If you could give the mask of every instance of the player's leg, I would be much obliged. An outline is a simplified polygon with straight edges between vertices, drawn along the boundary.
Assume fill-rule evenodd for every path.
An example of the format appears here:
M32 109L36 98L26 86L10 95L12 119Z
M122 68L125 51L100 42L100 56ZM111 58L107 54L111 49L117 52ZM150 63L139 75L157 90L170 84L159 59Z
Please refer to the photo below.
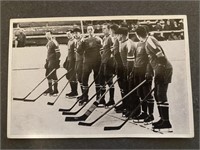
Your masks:
M70 79L69 78L70 81L71 91L72 92L67 95L69 99L70 98L74 98L78 95L77 88L77 82L75 68L75 60L71 60L73 61L70 61L69 65L70 63L69 67L71 71L72 69Z
M44 93L44 95L46 95L52 92L53 91L52 88L52 80L50 76L51 76L51 75L47 77L48 83L48 88ZM48 62L47 60L45 67L46 65L45 69L46 68L45 76L46 76L50 73L50 69L48 67Z
M154 119L154 114L153 116L154 110L154 100L152 94L150 94L147 99L147 105L148 113L148 117L144 119L144 122L147 123L152 122ZM145 84L147 85L144 87L145 96L146 95L150 92L152 85L152 81L151 81Z
M98 100L101 96L102 95L104 94L106 90L104 89L106 89L105 86L105 80L103 72L104 68L104 65L99 61L100 62L96 62L95 65L94 63L92 68L93 70L95 82L95 86L96 92L97 93L96 100ZM99 102L100 102L99 104L105 105L105 96L103 96Z
M76 70L76 73L77 79L80 85L81 91L81 96L78 96L77 98L78 100L82 99L83 90L82 77L83 63L82 61L76 61L76 66L75 64L76 68L75 66Z
M117 72L117 77L119 78L118 83L120 90L122 98L126 95L128 87L127 86L127 82L126 77L127 79L126 75L127 75L125 67L121 65L118 65ZM121 104L115 107L115 111L118 113L122 113L123 111L126 107L127 98L123 100Z
M111 58L110 59L107 64L106 69L105 76L106 74L105 78L106 76L106 81L108 85L110 88L109 92L110 96L109 100L106 104L107 108L109 106L111 106L115 104L114 97L114 93L115 89L114 85L111 84L113 84L113 80L109 80L111 77L112 79L113 73L114 75L114 70L115 66L113 57Z
M88 94L89 90L88 85L89 76L92 70L91 64L92 65L91 63L84 62L86 63L83 63L83 72L82 76L83 90L83 95L82 100L81 98L79 103L81 104L88 101Z
M163 83L165 84L157 84L156 87L157 87L156 90L157 90L156 93L157 94L156 97L158 102L157 103L160 110L159 112L160 114L161 120L160 120L157 122L153 124L153 129L159 129L172 128L172 126L169 120L169 106L167 97L168 83Z
M55 96L59 93L58 89L58 85L57 80L58 80L57 75L57 70L55 70L52 74L52 78L54 86L54 88L52 92L51 91L50 95Z

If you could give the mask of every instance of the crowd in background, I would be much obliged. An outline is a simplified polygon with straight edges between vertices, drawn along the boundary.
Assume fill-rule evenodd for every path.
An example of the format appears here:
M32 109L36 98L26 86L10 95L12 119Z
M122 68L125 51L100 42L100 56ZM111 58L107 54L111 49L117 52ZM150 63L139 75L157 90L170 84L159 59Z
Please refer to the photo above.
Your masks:
M54 34L57 35L65 35L67 30L70 28L81 27L83 33L87 33L86 28L89 25L93 25L94 29L94 33L102 35L102 24L107 23L113 24L114 23L120 26L124 24L126 24L128 29L129 29L129 37L134 41L138 41L138 40L135 34L135 29L139 26L144 25L148 26L149 32L149 34L154 36L157 40L161 41L182 40L184 39L184 31L183 20L181 19L164 19L160 20L115 20L87 21L83 21L83 25L82 28L80 22L63 22L65 21L59 22L52 22L46 23L43 22L39 23L40 22L33 23L35 22L27 23L17 23L13 25L14 30L13 43L19 42L18 46L24 46L26 36L32 36L34 39L34 36L41 36L45 34L45 32L50 31ZM27 44L31 46L31 41L29 40ZM37 40L36 43L38 42Z

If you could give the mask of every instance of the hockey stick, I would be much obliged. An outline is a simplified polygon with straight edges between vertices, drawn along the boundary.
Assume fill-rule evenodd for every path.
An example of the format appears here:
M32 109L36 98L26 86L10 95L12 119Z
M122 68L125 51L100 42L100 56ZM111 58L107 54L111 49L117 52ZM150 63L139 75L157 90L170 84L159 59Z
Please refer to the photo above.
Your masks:
M53 69L42 81L37 84L39 85L37 85L32 89L34 90L32 90L23 98L13 98L13 100L16 100L23 101L34 91L35 91L36 88L46 79L57 69Z
M67 111L71 111L76 105L79 101L78 99L71 107L72 108L67 109L63 109L61 108L57 111L65 111L63 112ZM89 86L88 88L90 88L95 82L98 77L99 77L100 73L101 72L99 72L95 79L93 81ZM86 91L82 93L82 95L85 94Z
M78 113L90 102L97 94L98 93L101 91L101 87L87 102L78 110L74 112L63 112L62 115L76 115ZM107 82L109 82L117 75L114 75L114 76L110 78ZM106 82L105 86L107 84Z
M122 128L128 121L132 116L140 107L142 105L145 100L146 102L147 97L153 92L155 88L153 88L145 97L138 105L131 113L128 117L121 125L117 126L108 126L104 127L104 130L108 131L109 130L118 130Z
M85 121L90 115L98 106L99 103L103 96L107 95L106 94L110 89L119 79L118 77L113 83L112 85L111 83L111 85L101 97L91 105L89 109L81 116L77 117L67 117L66 116L65 121Z
M79 122L78 125L89 126L91 126L104 116L115 107L122 101L127 97L133 92L136 90L146 82L146 80L145 80L142 82L133 89L121 99L114 105L105 112L100 116L92 122L89 123L85 122Z
M54 101L55 102L47 102L47 105L54 105L62 93L69 83L69 79L68 81L60 93Z
M39 96L34 99L24 99L25 102L34 102L42 96L47 89L49 89L48 87L46 90L42 92ZM51 87L55 85L57 83L65 76L67 75L65 74L68 74L71 70L70 71L66 73L62 76L55 82L53 82L55 83L51 85Z

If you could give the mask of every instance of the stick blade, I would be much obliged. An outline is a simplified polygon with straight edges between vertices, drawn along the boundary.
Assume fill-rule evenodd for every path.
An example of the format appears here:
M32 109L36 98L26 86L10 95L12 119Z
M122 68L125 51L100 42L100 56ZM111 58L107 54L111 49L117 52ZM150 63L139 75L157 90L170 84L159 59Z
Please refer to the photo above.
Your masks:
M75 115L79 112L67 112L65 111L61 114L64 115Z
M47 105L51 105L51 106L55 104L51 102L48 102Z
M78 125L87 126L92 126L93 123L91 122L92 123L83 122L79 122Z
M37 100L35 99L24 99L24 102L35 102Z
M57 111L62 111L63 112L72 110L70 109L63 109L61 108Z
M13 100L22 101L26 100L23 98L13 98Z
M85 121L87 118L87 116L83 115L84 116L74 117L67 117L66 116L65 121Z
M117 130L121 129L121 126L107 126L109 127L104 127L105 132L106 131L113 130Z

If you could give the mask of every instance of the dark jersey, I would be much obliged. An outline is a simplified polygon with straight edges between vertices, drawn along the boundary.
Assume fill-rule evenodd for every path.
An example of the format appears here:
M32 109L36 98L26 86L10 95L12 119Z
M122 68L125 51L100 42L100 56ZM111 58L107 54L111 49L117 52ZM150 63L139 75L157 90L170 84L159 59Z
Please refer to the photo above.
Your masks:
M120 48L119 50L124 67L125 66L127 66L127 62L131 60L129 59L133 60L133 52L135 48L136 47L134 42L132 40L128 39L126 39L126 40L120 43Z
M145 42L138 42L136 50L134 53L135 57L134 67L137 67L135 68L140 67L146 67L148 63L149 62L147 53L146 52L145 46Z
M165 66L167 70L168 69L172 68L172 65L171 64L167 59L166 55L164 53L164 51L163 51L161 46L155 38L151 36L149 36L146 41L145 44L146 51L148 55L149 59L149 61L153 69L156 69L158 64L159 64L158 57L165 57L166 61L166 62Z
M111 48L113 44L112 40L109 34L108 36L104 36L103 41L103 45L102 49L103 49L102 59L102 63L107 63L111 56Z
M82 44L82 48L77 50L77 51L79 54L83 54L83 62L92 62L101 61L100 49L101 47L101 42L100 38L99 38L95 36L91 37L89 37L84 40Z
M47 42L49 43L46 44L47 50L48 48L47 56L47 60L51 61L54 60L59 60L60 56L60 51L58 42L54 39Z
M83 41L80 37L80 39L76 39L75 41L76 55L76 61L83 61L83 55L78 53L77 51L81 51L81 50L83 46L82 45Z
M112 40L113 42L112 50L111 51L113 52L114 56L119 53L119 40L115 37L114 36Z
M67 47L68 45L68 54L67 59L68 61L75 60L76 59L75 54L75 40L74 39L70 39L68 42Z

